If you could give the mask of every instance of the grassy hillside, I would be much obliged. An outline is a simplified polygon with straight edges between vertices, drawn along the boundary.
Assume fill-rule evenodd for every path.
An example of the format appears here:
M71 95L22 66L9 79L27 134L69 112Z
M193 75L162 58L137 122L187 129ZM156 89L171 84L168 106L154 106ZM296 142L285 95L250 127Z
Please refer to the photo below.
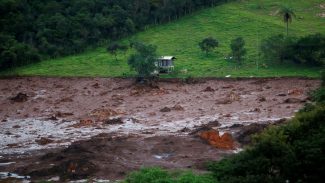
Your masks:
M264 62L258 55L258 48L260 40L271 35L282 33L285 34L285 25L280 17L273 15L280 5L288 5L295 10L297 17L289 27L291 35L301 36L318 32L325 33L325 18L317 15L325 12L320 5L324 0L297 0L293 1L287 0L249 0L245 1L239 1L199 11L194 14L171 23L152 27L122 41L126 42L129 40L137 40L158 45L158 51L160 55L172 55L177 57L176 70L187 69L187 74L178 75L179 77L188 75L198 77L209 77L213 76L222 77L227 75L238 76L256 76L260 77L275 76L304 76L315 77L319 76L319 69L315 68L307 68L300 66L290 65L261 67ZM78 55L44 61L36 64L24 67L18 68L10 72L1 73L1 75L13 74L18 75L66 76L103 76L107 77L126 76L132 76L133 74L126 63L129 53L124 54L120 53L118 56L119 61L116 62L114 56L107 53L105 47L101 47ZM228 62L223 58L231 52L229 46L231 39L241 35L245 40L248 51L244 65L240 67ZM218 39L220 45L216 53L212 53L208 56L199 49L198 42L207 36L212 36ZM175 77L175 74L164 77Z

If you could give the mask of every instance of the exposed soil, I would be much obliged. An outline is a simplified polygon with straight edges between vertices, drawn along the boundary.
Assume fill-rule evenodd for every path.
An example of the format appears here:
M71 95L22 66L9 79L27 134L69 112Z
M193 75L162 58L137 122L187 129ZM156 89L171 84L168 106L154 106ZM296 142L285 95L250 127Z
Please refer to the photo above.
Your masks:
M0 79L0 155L0 172L12 172L30 176L34 179L41 179L59 176L61 181L68 179L82 179L88 177L104 178L113 180L122 178L131 171L144 166L160 166L171 169L178 168L184 169L192 168L198 171L205 171L204 162L212 160L218 160L226 155L236 152L245 144L250 143L249 135L262 130L269 124L284 118L291 118L296 110L302 107L308 100L307 93L318 87L321 81L306 79L294 78L223 80L214 79L198 80L189 84L176 80L168 80L160 82L158 87L153 88L140 85L135 85L132 79L82 78L36 78L22 78ZM196 133L203 130L219 130L213 132L230 141L231 135L237 140L230 150L217 148L200 138ZM10 164L1 163L14 162Z

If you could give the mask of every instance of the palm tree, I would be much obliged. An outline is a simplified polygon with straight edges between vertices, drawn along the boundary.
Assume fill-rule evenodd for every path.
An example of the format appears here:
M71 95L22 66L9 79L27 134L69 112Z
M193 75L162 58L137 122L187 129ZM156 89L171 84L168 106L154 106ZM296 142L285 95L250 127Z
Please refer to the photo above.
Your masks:
M289 29L289 23L291 23L293 18L297 16L295 15L294 11L290 8L285 6L281 8L277 11L277 13L275 14L280 15L283 17L283 21L286 23L287 29L287 35L288 37Z

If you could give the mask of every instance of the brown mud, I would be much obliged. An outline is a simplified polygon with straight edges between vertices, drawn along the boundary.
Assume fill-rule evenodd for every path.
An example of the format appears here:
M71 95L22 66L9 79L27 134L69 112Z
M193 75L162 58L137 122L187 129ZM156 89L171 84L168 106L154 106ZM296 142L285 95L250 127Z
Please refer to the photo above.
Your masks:
M123 178L130 171L149 166L159 166L170 169L193 169L197 171L205 171L205 162L219 159L227 155L235 153L244 145L249 144L251 134L262 131L265 127L280 120L289 118L309 100L308 93L319 86L321 81L301 78L281 78L228 80L214 79L199 79L194 82L184 82L177 80L163 80L154 88L141 85L135 85L133 79L81 78L14 78L0 79L0 136L2 140L0 144L0 172L12 172L30 176L34 179L47 179L52 177L59 176L61 181L69 179L81 179L92 177L114 180ZM231 148L225 149L214 147L211 143L201 139L199 133L205 130L218 130L217 134L226 137L227 141L231 141ZM1 163L12 162L12 164L1 166Z

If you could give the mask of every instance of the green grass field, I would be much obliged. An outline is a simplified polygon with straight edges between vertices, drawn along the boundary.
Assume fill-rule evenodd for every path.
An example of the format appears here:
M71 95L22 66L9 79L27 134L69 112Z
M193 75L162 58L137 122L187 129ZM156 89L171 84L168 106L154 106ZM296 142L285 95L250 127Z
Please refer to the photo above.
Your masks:
M325 11L319 5L325 1L321 0L249 0L229 3L216 7L201 10L195 13L168 24L153 26L146 30L121 41L125 42L132 40L136 40L157 45L159 55L172 55L178 58L175 64L176 70L188 69L186 74L176 74L166 75L162 77L183 77L187 76L200 77L223 77L227 75L234 77L251 77L303 76L316 77L320 75L319 68L309 68L290 64L273 66L269 65L265 67L263 59L258 57L258 47L262 39L275 34L285 33L286 29L281 17L273 15L280 5L287 5L291 7L295 10L297 17L289 27L291 35L300 36L319 32L325 34L325 18L316 15ZM35 64L0 73L0 75L47 76L90 76L109 77L132 76L136 74L130 70L127 64L127 59L130 51L125 54L121 53L117 56L120 61L116 62L114 57L106 52L106 46L77 55L61 58L48 60ZM232 63L225 60L224 57L230 53L229 45L231 40L238 36L242 36L245 39L248 52L243 65L239 67ZM219 42L219 48L208 56L199 49L198 42L209 36L214 36Z

